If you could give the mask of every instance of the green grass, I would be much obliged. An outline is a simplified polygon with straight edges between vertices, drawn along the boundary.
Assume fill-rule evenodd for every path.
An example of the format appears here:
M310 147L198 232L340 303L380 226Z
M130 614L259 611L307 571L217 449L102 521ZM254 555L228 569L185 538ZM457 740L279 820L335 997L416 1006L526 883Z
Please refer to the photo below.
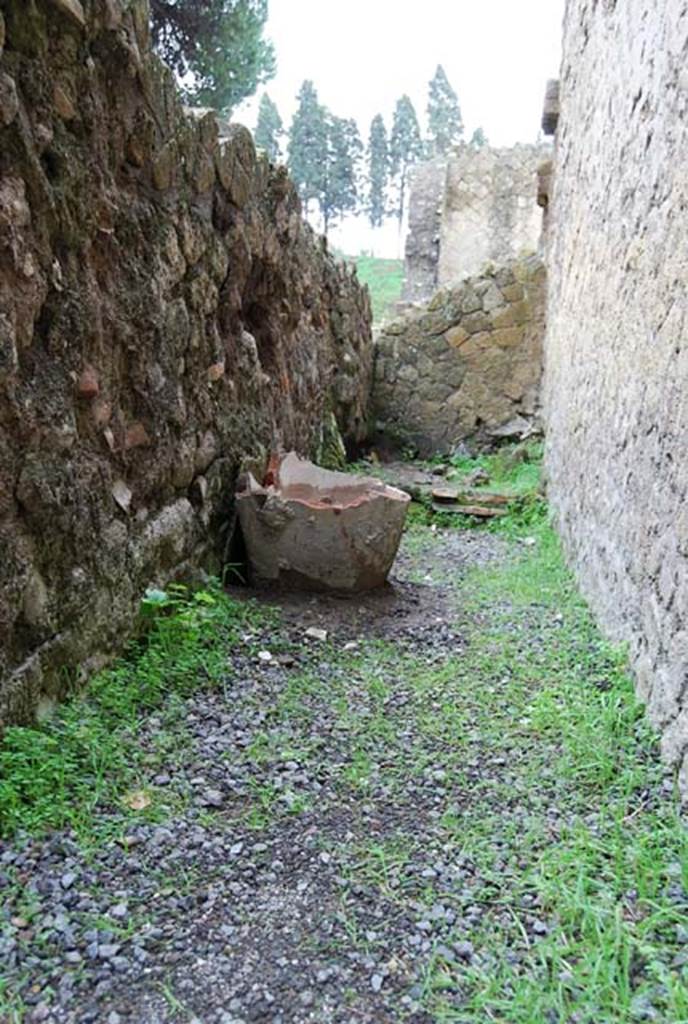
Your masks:
M430 498L412 502L407 518L406 530L412 533L420 531L419 536L428 540L425 527L434 525L445 528L474 529L486 529L516 536L531 526L537 526L547 520L547 505L540 493L543 447L542 442L532 441L518 444L507 445L493 453L471 458L458 457L417 463L421 468L431 468L439 463L449 466L445 478L437 477L437 485L447 484L459 490L470 473L478 469L485 470L489 476L489 483L472 485L470 489L487 494L493 492L513 495L513 500L507 508L507 515L490 521L459 516L450 512L440 511ZM371 473L370 465L357 464L357 471Z
M403 260L384 259L361 255L357 257L347 257L347 261L355 263L359 280L363 284L367 285L370 291L373 314L373 321L376 325L393 316L395 304L400 300L401 296L404 274L404 267Z
M634 695L623 655L602 641L562 562L559 544L546 523L535 529L536 547L516 560L474 573L468 583L472 611L481 622L458 669L463 676L482 680L480 699L470 712L486 748L508 752L508 776L502 789L491 782L474 786L470 808L444 818L448 836L461 843L478 867L482 895L510 912L488 914L480 935L486 968L435 961L426 977L425 998L437 1021L584 1022L688 1021L688 975L679 954L677 927L685 924L688 907L688 847L684 825L675 803L656 794L661 777L656 740ZM549 933L536 943L528 939L520 924L526 895L536 899L537 915L548 921ZM509 964L506 951L518 951L518 963ZM547 811L557 808L556 830ZM671 894L672 878L680 894Z
M148 778L184 754L184 698L200 689L221 687L227 683L227 654L242 632L266 616L252 604L231 601L217 585L188 595L184 588L172 586L167 593L153 591L143 607L149 626L142 640L132 646L127 656L93 679L86 690L61 706L53 720L38 727L11 727L5 730L0 752L0 835L8 836L21 829L34 832L72 826L84 841L95 840L101 832L120 832L132 816L154 820L171 812L169 793L147 785ZM139 725L154 709L161 709L163 721L152 748L144 752L138 740ZM146 806L137 811L127 805L139 793Z
M657 741L634 694L624 654L603 641L567 569L542 503L536 499L539 451L533 446L527 461L513 461L507 449L481 461L498 489L509 487L520 500L498 527L505 543L504 556L470 572L456 593L455 622L464 644L435 659L371 637L349 652L332 642L321 645L326 674L313 665L293 671L269 700L267 722L248 747L228 755L252 765L252 783L242 822L251 829L274 827L287 815L310 810L326 814L325 800L340 801L355 816L364 804L394 819L384 834L370 836L352 824L353 838L323 838L343 878L340 944L348 950L368 951L367 903L354 895L357 886L375 890L383 904L410 922L441 901L457 915L453 932L434 940L414 995L436 1024L628 1024L637 1021L688 1024L688 840L679 805L664 788ZM232 689L226 666L228 650L247 629L264 626L266 613L211 590L150 600L151 624L146 640L41 728L8 730L0 755L0 809L3 835L70 825L86 844L125 829L132 816L157 819L176 812L169 796L147 783L154 773L185 757L184 700L201 687ZM310 790L277 791L272 766L294 758L328 786L315 801ZM447 889L417 870L429 857L467 865L461 880ZM161 722L157 743L142 749L139 731L153 709ZM428 526L417 522L411 533L419 556L436 542ZM430 778L440 797L432 812L418 796L417 781ZM476 954L469 960L448 956L447 949L469 936ZM137 813L125 806L128 792L146 791L151 805ZM404 951L380 921L385 951L403 961ZM0 979L0 1009L14 1006ZM477 907L480 915L468 934L464 921ZM454 466L460 475L475 467L475 461ZM533 918L546 925L541 934L532 932Z

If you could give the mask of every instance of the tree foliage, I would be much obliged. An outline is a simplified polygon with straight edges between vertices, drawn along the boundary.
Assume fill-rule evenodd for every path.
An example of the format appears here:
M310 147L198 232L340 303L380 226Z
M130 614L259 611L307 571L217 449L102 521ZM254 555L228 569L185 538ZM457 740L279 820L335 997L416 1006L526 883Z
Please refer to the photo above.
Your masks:
M229 111L276 73L273 46L262 38L268 14L268 0L151 0L151 24L154 47L178 77L187 101L196 105L211 106L223 112Z
M272 162L279 160L281 149L281 139L284 134L283 123L276 104L272 101L267 93L263 93L260 101L257 124L255 132L255 144L265 151Z
M332 222L346 213L355 211L358 205L358 177L363 148L356 122L352 119L347 119L327 114L327 143L323 164L323 176L320 194L318 198L323 221L325 236Z
M474 131L470 139L469 144L476 149L480 149L488 145L489 145L487 138L482 127L478 126Z
M319 200L323 186L324 160L328 142L327 117L325 109L319 102L317 92L312 81L306 80L302 85L297 96L298 105L291 124L288 148L288 166L307 213L311 202Z
M397 102L394 113L390 142L390 168L395 190L395 199L392 211L401 225L405 209L409 169L423 157L423 146L420 130L415 109L409 97L405 94Z
M388 196L388 187L390 171L390 155L387 134L383 118L379 113L371 121L366 157L367 184L366 193L366 211L371 227L377 227L381 226L387 214Z
M462 139L464 131L463 121L457 97L449 82L442 66L438 65L434 76L429 85L428 104L427 108L430 156L444 155Z

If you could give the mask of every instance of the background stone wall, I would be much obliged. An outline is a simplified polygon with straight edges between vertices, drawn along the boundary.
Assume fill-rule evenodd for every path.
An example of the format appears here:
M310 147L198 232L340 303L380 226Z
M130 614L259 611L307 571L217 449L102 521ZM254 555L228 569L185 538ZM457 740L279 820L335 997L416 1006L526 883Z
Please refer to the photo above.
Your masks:
M551 151L549 146L517 145L511 148L497 149L486 147L476 151L467 146L461 148L448 164L441 220L438 284L443 286L479 272L487 261L501 263L513 258L536 253L539 247L542 216L536 201L538 168Z
M688 259L687 235L688 183L685 160L688 145L688 11L683 0L570 0L567 6L553 194L550 205L549 288L545 383L549 492L566 548L587 596L612 638L629 642L639 690L662 733L665 757L682 767L682 789L688 794Z
M466 277L479 274L487 262L501 263L538 252L543 216L537 204L539 166L551 156L551 145L544 144L498 149L487 147L477 150L467 145L460 146L451 157L419 165L412 180L409 214L409 230L406 241L404 298L409 301L427 300L437 288L454 284Z
M405 273L402 297L407 302L424 301L437 290L442 207L448 162L444 158L421 163L413 168L410 183L409 221L405 244Z
M250 133L236 125L220 140L214 115L187 116L178 102L170 73L150 54L145 0L0 0L0 720L28 718L39 704L63 691L76 665L85 676L126 637L145 585L166 579L186 564L218 566L238 467L247 456L259 461L273 444L312 453L335 417L344 436L355 442L364 435L372 369L369 301L349 270L334 264L302 219L295 190L283 171L256 157Z
M474 448L493 445L499 438L518 437L531 428L538 409L544 327L545 270L537 256L488 269L482 276L471 278L454 287L440 290L427 305L411 309L383 328L377 338L373 406L376 430L400 444L411 443L425 455L450 451L459 442L469 440Z

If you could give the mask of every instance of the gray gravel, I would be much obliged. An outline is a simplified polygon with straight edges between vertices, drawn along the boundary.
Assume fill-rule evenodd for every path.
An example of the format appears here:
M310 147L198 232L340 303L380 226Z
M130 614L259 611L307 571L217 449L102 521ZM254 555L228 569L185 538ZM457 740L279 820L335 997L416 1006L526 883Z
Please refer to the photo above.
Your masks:
M186 701L170 763L149 780L182 809L160 823L133 823L103 846L85 853L71 833L57 833L39 840L21 836L0 848L0 956L5 984L21 995L28 1022L144 1022L191 1021L224 1024L264 1021L273 1024L380 1024L399 1021L421 1024L432 1019L420 1006L424 972L431 954L468 962L476 955L469 936L482 920L484 907L468 905L457 918L450 895L470 884L473 867L456 849L442 849L437 818L448 796L441 749L422 773L392 783L387 779L382 740L362 788L341 784L349 760L348 738L319 695L303 698L303 722L280 721L278 738L286 752L273 751L261 762L254 745L277 734L273 712L295 675L304 670L340 686L347 668L337 656L349 643L352 654L380 638L435 665L464 642L454 623L455 590L464 569L503 554L504 542L486 533L440 533L430 549L401 553L392 587L358 602L294 595L263 597L281 605L283 622L279 635L251 635L242 647L231 652L226 692L204 693ZM358 864L360 847L392 840L401 832L419 839L408 860L388 869L385 885L368 879ZM260 828L247 825L246 812L261 787L270 794L270 807ZM151 746L167 723L161 710L142 722L140 743ZM365 717L371 710L353 678L347 697L350 713ZM409 699L403 679L385 678L397 711ZM427 908L419 896L428 883L448 897ZM303 636L311 625L328 629L326 645ZM305 733L313 751L307 758L298 751ZM402 751L415 738L401 734L394 740ZM400 890L420 894L400 902L394 894ZM257 651L270 651L273 659L258 659ZM545 927L533 914L533 931Z

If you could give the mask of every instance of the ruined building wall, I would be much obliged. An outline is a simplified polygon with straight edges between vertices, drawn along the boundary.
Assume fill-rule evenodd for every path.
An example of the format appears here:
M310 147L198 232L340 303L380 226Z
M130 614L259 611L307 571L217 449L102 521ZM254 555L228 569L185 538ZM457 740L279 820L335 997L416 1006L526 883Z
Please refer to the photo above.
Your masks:
M535 201L538 188L538 168L551 154L551 145L521 145L497 150L487 146L479 150L464 144L448 158L420 164L412 179L408 231L406 245L404 298L408 301L421 301L429 298L438 287L454 284L466 277L479 274L488 262L499 263L538 252L543 219Z
M447 168L446 160L438 159L422 163L413 168L410 181L409 221L405 244L405 272L402 298L407 302L422 301L432 295L437 288L442 208Z
M688 184L684 156L688 149L688 14L684 0L570 0L567 6L553 193L550 204L548 327L545 366L548 490L569 555L591 604L612 637L629 643L639 691L662 734L664 755L682 768L683 790L688 793L688 274Z
M427 305L413 308L383 327L376 341L373 411L377 430L400 445L411 443L425 455L451 451L459 442L468 441L474 449L493 444L499 439L517 438L531 429L538 412L544 328L545 270L537 256L493 268L454 287L439 290Z
M167 578L185 564L218 566L237 470L246 456L260 460L273 443L311 453L333 414L350 440L363 437L372 369L369 301L348 269L335 265L301 218L298 198L285 172L256 157L250 133L235 125L220 140L215 116L186 116L169 73L150 53L146 0L0 0L0 721L28 718L42 701L59 694L76 666L84 676L123 642L146 584Z

